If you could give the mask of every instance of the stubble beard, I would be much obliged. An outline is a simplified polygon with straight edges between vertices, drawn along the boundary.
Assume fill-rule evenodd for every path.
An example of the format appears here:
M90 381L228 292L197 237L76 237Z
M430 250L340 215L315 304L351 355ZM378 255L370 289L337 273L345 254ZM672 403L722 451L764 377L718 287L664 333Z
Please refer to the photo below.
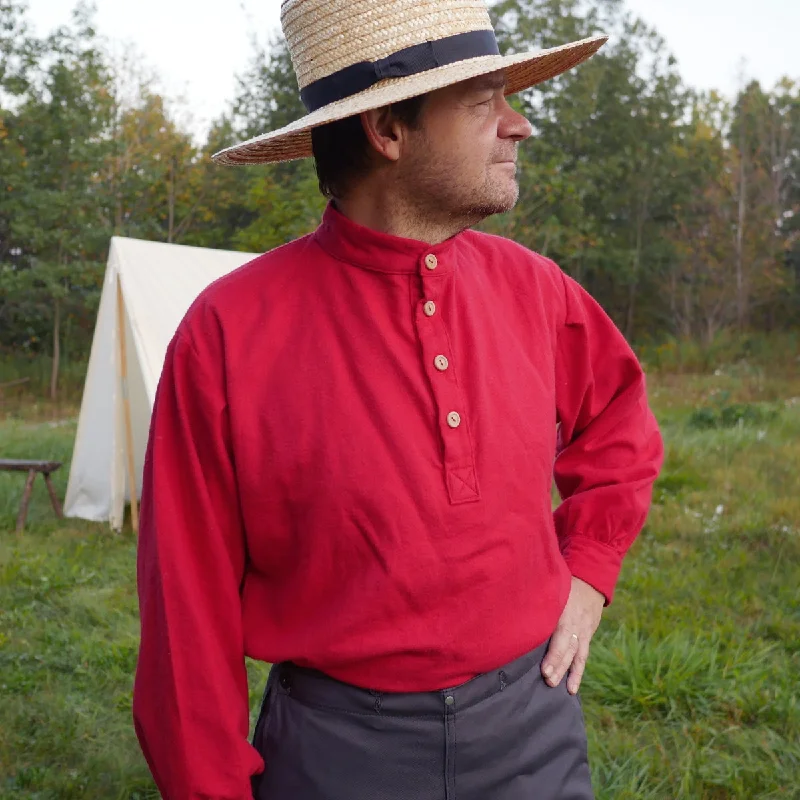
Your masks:
M463 213L473 217L480 221L494 215L505 213L512 210L516 205L520 193L519 186L516 176L508 181L508 188L503 187L499 181L491 182L488 177L481 192L477 193L471 205L463 209ZM486 198L481 202L474 202L478 198Z
M406 172L404 192L408 204L413 208L420 221L452 228L453 232L472 227L490 216L508 212L514 208L519 198L519 186L516 175L498 175L499 170L507 169L493 162L487 165L483 183L478 187L463 177L470 175L469 164L447 163L427 157L411 165Z

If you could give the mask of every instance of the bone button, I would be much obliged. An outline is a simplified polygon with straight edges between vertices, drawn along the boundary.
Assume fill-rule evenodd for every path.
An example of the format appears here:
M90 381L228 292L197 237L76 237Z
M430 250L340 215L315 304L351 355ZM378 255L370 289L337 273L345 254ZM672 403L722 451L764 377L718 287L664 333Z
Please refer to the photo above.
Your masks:
M443 372L447 370L449 365L448 359L443 355L439 355L435 357L434 362L436 369Z
M436 306L433 301L429 301L424 304L423 310L426 316L431 317L436 313Z
M428 254L425 258L425 266L430 270L434 270L438 265L438 261L436 256L432 254Z
M447 416L447 422L450 427L456 429L461 423L461 418L458 412L452 411Z

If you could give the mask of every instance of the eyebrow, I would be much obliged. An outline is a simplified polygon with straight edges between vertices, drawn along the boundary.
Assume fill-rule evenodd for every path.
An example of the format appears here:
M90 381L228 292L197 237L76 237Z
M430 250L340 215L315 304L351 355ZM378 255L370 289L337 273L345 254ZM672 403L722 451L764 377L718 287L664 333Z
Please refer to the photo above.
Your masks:
M496 90L505 89L507 83L506 78L504 73L500 72L501 73L490 74L474 79L473 90L480 91L491 89Z

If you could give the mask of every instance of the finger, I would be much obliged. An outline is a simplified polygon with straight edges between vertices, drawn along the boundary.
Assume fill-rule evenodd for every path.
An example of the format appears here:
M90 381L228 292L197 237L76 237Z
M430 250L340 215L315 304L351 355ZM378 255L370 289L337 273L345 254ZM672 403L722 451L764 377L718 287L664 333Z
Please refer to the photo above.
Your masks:
M551 681L551 686L555 687L560 685L561 681L565 678L577 652L579 647L579 638L574 633L570 633L569 636L567 650L560 665L555 671Z
M542 664L542 673L551 687L557 687L572 662L578 646L578 639L569 631L560 627L553 635L548 651Z
M571 664L567 684L568 691L574 695L578 692L585 668L588 657L589 645L588 641L581 640L576 653Z

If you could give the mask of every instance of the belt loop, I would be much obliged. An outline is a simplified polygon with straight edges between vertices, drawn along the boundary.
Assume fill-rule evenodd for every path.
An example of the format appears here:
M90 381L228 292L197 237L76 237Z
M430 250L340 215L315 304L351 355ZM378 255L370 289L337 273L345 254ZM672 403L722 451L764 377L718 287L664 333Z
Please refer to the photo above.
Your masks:
M280 666L280 671L278 677L279 686L284 690L287 695L291 695L292 685L291 675L287 669L286 670L287 664L283 662Z
M370 695L374 698L374 709L376 713L380 714L381 712L383 692L378 691L374 690L369 690Z
M444 707L445 747L445 800L455 800L456 794L455 780L456 776L456 754L457 740L456 733L455 698L452 692L442 692Z

